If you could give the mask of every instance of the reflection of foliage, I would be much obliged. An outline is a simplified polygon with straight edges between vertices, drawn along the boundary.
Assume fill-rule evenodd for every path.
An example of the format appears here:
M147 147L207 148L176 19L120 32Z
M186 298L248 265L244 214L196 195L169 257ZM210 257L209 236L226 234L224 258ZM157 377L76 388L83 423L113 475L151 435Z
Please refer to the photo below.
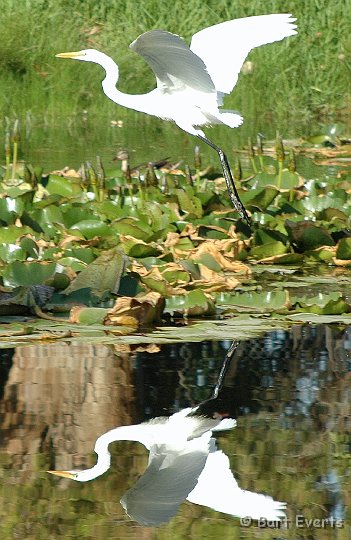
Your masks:
M278 429L277 420L268 414L243 418L234 432L224 437L219 437L219 444L230 457L232 469L240 485L251 490L272 494L276 499L288 501L288 515L292 520L297 513L308 517L328 518L328 495L325 489L316 488L316 481L325 474L330 466L336 466L340 477L342 495L346 502L351 487L348 473L349 463L343 435L337 432L317 432L311 429L309 421L299 421L299 428L296 432L291 429ZM10 479L2 482L0 497L1 503L1 537L6 540L18 535L27 539L68 538L97 539L116 538L140 538L141 528L137 528L134 536L135 524L129 521L118 500L147 465L145 452L132 444L120 443L113 448L113 470L99 480L84 485L63 481L61 489L57 489L57 483L46 477L38 478L29 485L13 484L9 486ZM167 526L154 530L154 537L162 540L170 537L183 539L192 537L215 538L241 538L241 528L237 519L185 502L177 515ZM249 533L262 538L274 538L277 531L261 530L253 526ZM337 459L333 459L333 449L338 452ZM42 462L38 468L42 469L46 466ZM136 448L139 455L134 455ZM127 471L128 480L124 479Z
M252 291L233 293L252 272L245 263L268 265L299 265L303 263L328 263L341 268L351 266L351 240L347 233L350 217L350 183L346 177L306 181L295 172L295 162L290 159L288 169L282 168L283 156L278 159L278 176L274 164L266 165L260 153L259 167L255 162L256 173L241 181L240 196L252 215L252 232L229 206L223 179L208 180L209 171L198 171L195 184L189 174L169 167L158 171L158 185L149 185L150 166L137 172L137 177L126 178L118 169L108 171L106 178L101 165L96 173L89 163L80 174L73 171L57 171L44 177L39 169L7 163L1 185L0 220L3 226L0 232L0 272L5 293L40 285L51 286L56 293L52 300L52 306L59 302L61 311L77 304L86 304L101 308L107 300L112 307L114 294L130 297L142 297L152 292L166 299L166 313L191 316L216 313L216 305L226 310L265 313L309 312L325 315L339 315L350 311L350 305L340 290L312 297L291 294L288 290ZM99 322L112 323L108 307L99 313ZM157 320L156 311L154 317L149 315L143 322ZM96 322L95 311L91 323ZM256 162L251 150L251 161Z

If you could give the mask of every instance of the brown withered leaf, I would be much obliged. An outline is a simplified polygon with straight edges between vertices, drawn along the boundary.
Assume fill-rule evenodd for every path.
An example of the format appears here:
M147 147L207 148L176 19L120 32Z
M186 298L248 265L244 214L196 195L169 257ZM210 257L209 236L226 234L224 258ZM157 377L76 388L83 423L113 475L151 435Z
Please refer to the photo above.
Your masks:
M201 262L201 257L205 254L211 255L215 261L219 264L222 270L225 271L244 274L249 274L250 270L248 266L243 263L239 261L231 260L227 257L222 254L222 249L224 245L227 247L227 244L222 244L223 240L218 240L214 242L212 241L206 241L199 246L192 255L193 260ZM223 242L227 242L226 240Z
M201 280L194 280L191 284L207 292L213 292L230 291L236 288L240 283L240 281L233 277L222 274L219 274L215 271L202 264L199 264L199 267L201 275Z
M338 259L334 257L333 258L333 263L337 266L343 266L341 267L351 266L351 260Z
M86 245L86 241L79 236L73 235L67 235L64 231L63 235L64 235L63 239L59 242L59 247L64 248L65 248L70 245L70 244L75 242L79 242L80 245Z
M67 166L66 165L63 169L51 171L50 174L65 177L76 178L80 178L81 176L79 172L74 169L72 169Z
M160 320L165 306L165 298L156 292L151 292L144 294L140 294L133 298L131 297L124 297L118 298L113 308L108 311L108 315L105 321L105 324L110 325L120 324L121 317L132 319L134 319L138 325L146 325Z
M180 237L188 236L193 239L201 239L203 238L199 237L198 232L199 227L194 225L190 223L187 223L185 227L181 233L180 232Z
M143 266L139 264L134 261L131 268L132 271L138 273L141 279L141 282L153 291L161 294L161 295L166 297L178 294L185 294L185 289L181 287L175 287L170 284L162 275L159 268L155 266L148 270Z
M179 241L180 235L179 233L173 232L168 232L167 236L164 242L164 246L167 248L171 248L176 246Z
M140 344L140 345L124 343L118 343L114 345L114 350L119 354L130 354L136 352L141 352L156 353L160 352L160 346L157 345L152 343L150 344Z

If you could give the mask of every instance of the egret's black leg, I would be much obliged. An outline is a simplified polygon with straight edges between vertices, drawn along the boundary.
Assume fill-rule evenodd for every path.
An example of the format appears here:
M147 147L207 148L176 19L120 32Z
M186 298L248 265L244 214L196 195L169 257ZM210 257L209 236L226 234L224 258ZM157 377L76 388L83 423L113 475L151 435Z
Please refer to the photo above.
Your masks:
M231 201L234 207L238 212L241 216L241 217L245 219L250 227L250 219L248 215L244 206L241 201L234 182L231 172L228 160L226 155L221 148L205 137L201 135L197 135L198 138L207 144L217 152L219 156L228 192Z
M230 402L233 400L231 395L233 391L229 383L226 388L225 379L232 362L234 354L239 344L239 341L233 341L227 352L220 371L217 382L213 390L210 398L200 403L192 414L193 416L197 416L201 415L214 418L217 413L221 414L224 411L230 410ZM230 397L228 402L228 394Z
M223 385L224 379L227 372L231 363L233 356L236 350L239 345L239 341L233 341L230 346L227 352L224 360L222 366L220 373L218 377L217 383L213 391L212 395L210 399L216 399Z

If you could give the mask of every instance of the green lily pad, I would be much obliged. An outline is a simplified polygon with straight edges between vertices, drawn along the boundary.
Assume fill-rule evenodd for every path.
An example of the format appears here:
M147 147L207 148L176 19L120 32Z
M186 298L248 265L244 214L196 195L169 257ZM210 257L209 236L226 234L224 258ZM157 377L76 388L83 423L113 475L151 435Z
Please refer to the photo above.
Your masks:
M191 196L185 191L182 189L176 189L175 192L178 198L179 204L181 210L196 218L200 218L202 216L203 212L201 201L197 197L192 194Z
M73 257L64 257L57 260L57 262L63 266L66 266L70 268L75 272L79 272L86 268L87 266L85 263L78 259Z
M209 253L204 252L196 260L197 263L200 263L206 266L212 270L219 273L223 270L221 266L215 258Z
M89 325L103 324L109 310L105 308L89 307L85 307L80 309L75 314L75 319L78 324Z
M189 237L180 237L176 245L177 249L185 251L189 251L193 249L194 249L194 245L190 239Z
M173 269L172 265L169 268L166 264L165 268L159 267L164 278L167 281L172 284L176 284L179 282L188 283L190 280L190 276L188 272L184 270L177 269Z
M46 186L46 190L51 194L56 194L66 198L72 198L82 194L82 188L80 184L80 179L74 179L51 174L49 178L48 182Z
M283 234L279 231L274 230L261 227L255 231L254 230L253 241L255 245L264 245L271 242L279 241L285 244L288 242L288 236Z
M267 187L259 191L255 190L245 192L245 196L242 197L243 203L248 205L252 207L258 207L261 211L264 210L272 203L279 193L279 189Z
M66 257L72 257L77 259L87 264L90 264L95 258L93 251L90 247L71 247L73 248L66 249L64 253Z
M94 210L101 216L105 216L105 218L110 220L111 221L112 221L118 217L120 211L120 207L118 203L116 201L106 200L98 204L97 201L94 205Z
M254 311L263 312L271 312L286 309L290 306L290 300L288 291L284 290L276 291L256 292L234 293L217 293L216 298L218 306L219 305L225 306L227 308L237 308L241 311L256 312Z
M112 234L111 229L107 224L101 221L97 220L89 219L91 220L84 220L77 223L72 226L70 230L79 230L83 234L86 239L91 239L95 237L105 237Z
M351 260L351 237L346 237L348 238L342 238L338 243L336 253L336 257L337 259L346 260Z
M41 226L52 225L58 223L62 225L64 224L64 220L63 215L59 207L55 205L51 205L34 212L33 217Z
M81 271L63 293L69 294L80 289L90 288L96 297L101 297L107 292L117 293L121 277L124 273L127 262L125 254L118 248L104 252L91 263Z
M300 311L309 312L322 315L336 315L346 313L350 310L350 307L340 293L336 291L326 294L320 292L317 296L309 297L305 296L293 297L291 299L292 303L295 303L298 310Z
M312 305L304 307L301 307L301 311L309 312L320 315L337 315L347 313L349 312L349 305L341 298L337 300L330 300L326 305L322 307L318 305Z
M27 237L23 237L20 241L19 245L25 252L27 256L32 258L33 259L37 259L39 255L39 248L36 242L31 238Z
M332 250L325 247L320 247L313 250L304 252L304 256L317 261L324 262L331 262L334 256L334 254Z
M250 255L256 259L259 260L287 253L288 249L287 245L279 241L272 241L274 242L269 242L263 245L258 246L254 246L250 251Z
M4 198L0 198L0 221L4 222L4 223L9 225L14 223L17 218L21 216L24 209L24 203L21 197L14 198L6 197Z
M174 315L176 314L181 315L191 316L208 315L215 312L215 307L214 302L205 295L202 291L197 289L192 291L185 295L172 296L166 299L166 306L164 311Z
M9 286L28 286L44 284L53 274L56 269L56 263L33 261L14 261L6 267L3 275L4 283Z
M0 243L14 243L21 237L26 235L27 234L33 234L34 232L33 230L28 227L20 227L20 228L14 225L10 225L7 227L0 227Z
M6 244L2 243L4 244L0 244L0 259L5 262L9 263L13 261L23 261L27 259L26 251L21 247L15 244Z
M131 257L139 258L146 257L151 257L155 256L159 254L159 250L158 250L156 245L145 242L139 239L134 238L131 236L124 236L121 242L121 246L124 249L125 253Z
M82 206L77 203L72 204L70 201L68 204L62 205L61 209L63 214L64 223L67 228L70 228L74 225L82 221L91 220L102 221L99 216L94 214L90 205L86 205Z
M138 218L132 217L127 217L125 218L117 219L113 224L113 229L117 233L136 238L142 240L147 241L153 233L153 231L146 221Z

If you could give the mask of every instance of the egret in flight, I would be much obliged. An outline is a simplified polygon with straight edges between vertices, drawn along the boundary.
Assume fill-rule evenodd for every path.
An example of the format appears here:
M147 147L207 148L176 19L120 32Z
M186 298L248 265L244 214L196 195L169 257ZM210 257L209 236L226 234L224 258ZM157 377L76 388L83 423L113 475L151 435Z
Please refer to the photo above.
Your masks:
M161 417L136 425L118 427L103 434L96 440L95 447L98 462L92 468L84 470L60 471L47 471L52 474L82 482L92 480L103 474L110 468L111 456L107 446L114 441L126 440L137 441L144 445L149 451L148 467L144 473L130 489L121 497L121 503L126 512L134 521L147 526L157 526L170 520L177 512L179 505L186 499L193 503L207 506L221 512L240 517L249 516L254 519L266 518L268 520L278 521L285 518L285 503L274 501L271 497L243 490L238 485L230 469L229 459L222 451L217 449L215 440L212 436L213 432L231 429L236 425L236 421L230 418L210 418L196 415L198 407L185 409L168 417Z
M55 56L62 58L67 58L96 63L102 66L106 74L102 86L105 95L117 104L167 120L175 122L181 129L197 137L214 149L218 153L231 202L240 215L249 223L249 218L236 189L227 158L223 150L210 140L200 128L217 124L223 124L232 128L240 126L243 120L237 112L218 108L223 104L223 96L230 93L236 84L241 67L250 51L255 47L281 40L296 33L295 19L289 14L271 14L226 21L204 29L194 34L189 47L181 37L163 30L153 30L143 33L129 47L143 57L155 73L158 88L144 95L131 95L120 92L116 87L119 77L119 69L115 62L107 55L94 49L60 53Z

